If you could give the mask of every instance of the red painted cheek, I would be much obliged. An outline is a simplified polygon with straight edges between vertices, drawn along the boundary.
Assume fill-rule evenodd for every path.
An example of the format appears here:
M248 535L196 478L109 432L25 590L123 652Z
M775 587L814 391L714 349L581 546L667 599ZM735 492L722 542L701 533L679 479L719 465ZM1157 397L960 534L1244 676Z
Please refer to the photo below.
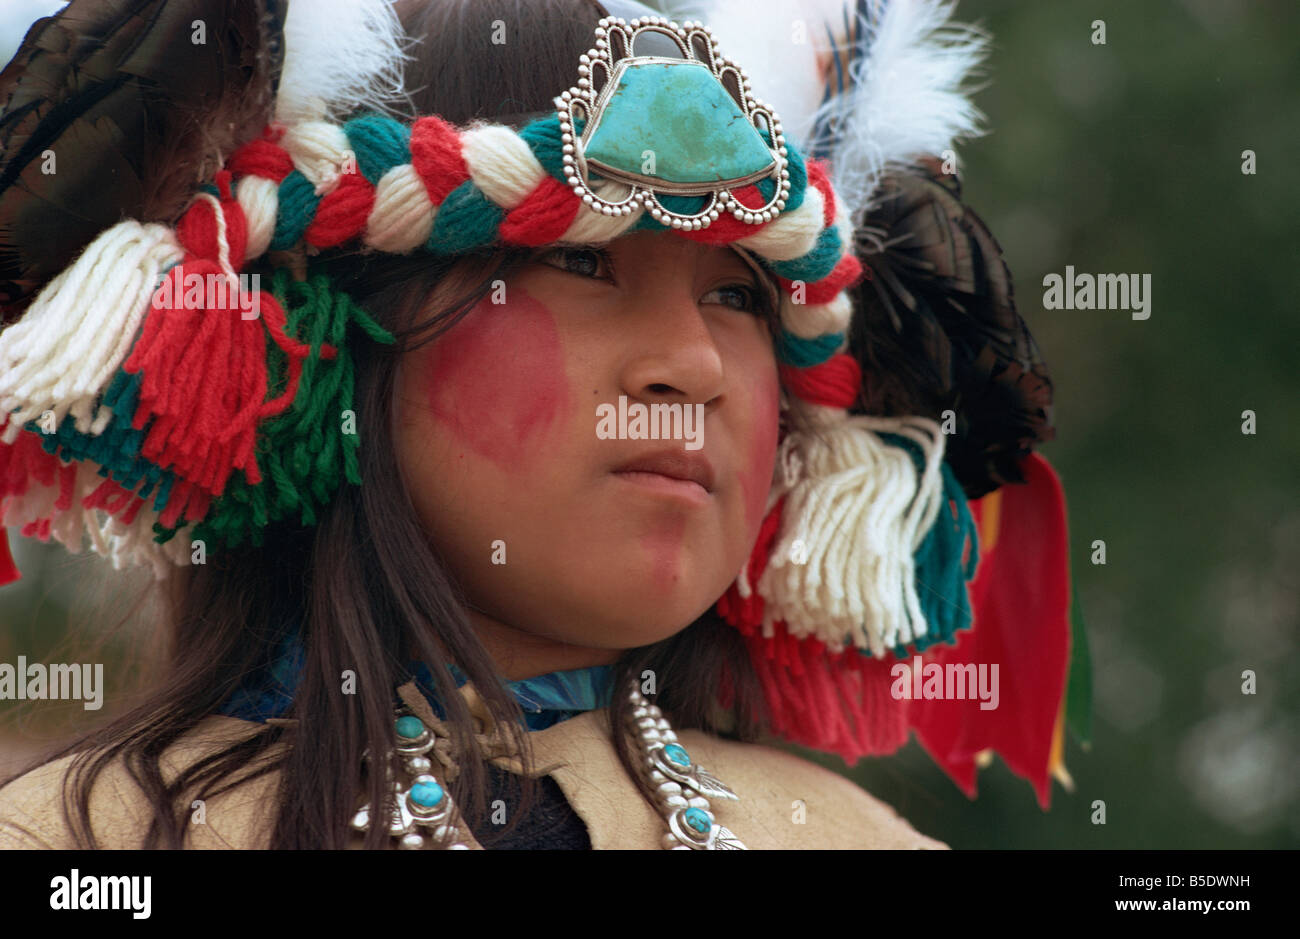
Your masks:
M756 531L764 514L771 485L779 434L779 387L775 372L754 388L753 434L748 458L740 474L747 524L751 530Z
M506 469L520 469L520 458L539 450L569 407L570 398L562 346L553 314L545 305L515 286L505 304L493 304L486 296L461 321L429 346L424 388L431 413L475 452Z

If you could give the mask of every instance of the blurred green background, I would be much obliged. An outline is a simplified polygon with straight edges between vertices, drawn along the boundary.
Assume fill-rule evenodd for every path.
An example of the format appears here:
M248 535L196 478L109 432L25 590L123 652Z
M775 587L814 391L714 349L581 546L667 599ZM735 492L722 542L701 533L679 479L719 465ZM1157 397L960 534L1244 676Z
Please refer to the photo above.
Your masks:
M979 775L979 799L968 801L914 742L894 756L862 762L849 773L919 829L956 847L1183 848L1300 846L1300 643L1300 386L1295 281L1300 270L1300 152L1300 5L1290 0L1098 0L1043 3L1024 0L965 0L956 19L984 26L994 37L987 87L976 96L992 133L960 148L965 198L1000 240L1016 280L1018 301L1053 372L1058 439L1042 449L1065 483L1075 579L1087 623L1094 668L1093 740L1086 752L1070 737L1065 752L1075 792L1054 785L1050 812L1038 810L1031 788L997 761ZM0 590L0 660L88 661L84 654L57 656L70 622L110 595L122 611L136 588L96 586L103 564L10 534L25 580ZM1150 320L1135 322L1127 311L1043 310L1041 279L1068 266L1085 273L1149 273L1152 281ZM61 722L87 719L78 701L27 710L5 701L0 704L0 761L54 738ZM13 2L0 15L0 60L7 61L30 20L59 5ZM133 680L120 664L149 640L128 627L106 642L102 655L113 691ZM1107 564L1088 562L1093 540L1106 541ZM1245 668L1257 672L1257 695L1240 693ZM1106 802L1107 825L1091 824L1092 802ZM1256 411L1257 434L1242 434L1242 411ZM1256 174L1242 175L1242 150L1256 152ZM1093 20L1105 20L1106 45L1093 44ZM799 751L841 771L838 759Z

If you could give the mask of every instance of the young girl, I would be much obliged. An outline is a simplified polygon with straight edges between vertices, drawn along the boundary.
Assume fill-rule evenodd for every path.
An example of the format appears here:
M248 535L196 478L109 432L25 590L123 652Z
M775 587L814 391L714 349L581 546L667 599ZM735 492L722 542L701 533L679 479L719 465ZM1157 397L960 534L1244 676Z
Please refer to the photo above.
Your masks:
M18 847L943 848L845 778L757 741L786 739L853 759L898 748L913 727L954 777L973 791L974 755L995 744L1044 794L1062 714L1066 647L1063 514L1054 475L1029 449L1049 435L1050 385L1014 307L997 248L936 158L975 124L959 86L983 49L979 37L943 27L950 10L935 1L803 12L763 24L728 2L679 23L627 0L405 0L397 4L147 4L157 15L118 17L116 5L86 0L35 26L4 76L6 332L0 334L3 522L80 549L83 529L114 565L153 564L167 599L168 668L151 698L0 789L0 845ZM1011 626L1036 632L1014 654L1048 676L1028 681L997 655ZM1014 742L986 718L999 706L1017 709ZM133 129L122 152L86 128ZM1047 585L1010 610L1021 577ZM932 667L948 668L947 694L930 695ZM74 222L55 209L89 191ZM57 153L59 173L38 174L41 152Z

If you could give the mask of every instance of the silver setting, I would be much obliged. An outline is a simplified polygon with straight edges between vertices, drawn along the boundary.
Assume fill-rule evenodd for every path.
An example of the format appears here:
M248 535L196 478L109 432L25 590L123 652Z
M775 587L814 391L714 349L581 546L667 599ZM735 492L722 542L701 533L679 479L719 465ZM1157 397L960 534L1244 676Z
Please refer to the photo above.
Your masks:
M569 185L586 206L604 215L630 215L640 207L662 224L681 230L701 230L710 226L725 210L746 224L762 224L776 218L785 206L790 191L788 153L779 118L769 106L753 96L748 75L736 63L720 54L717 40L706 26L693 20L680 24L662 17L638 17L629 22L619 17L601 18L595 32L595 45L579 58L578 83L554 99L561 130L563 172ZM756 129L767 129L774 145L768 148L774 158L772 168L719 185L677 184L594 163L589 165L584 155L585 147L597 127L620 76L630 63L655 62L676 63L683 61L704 64ZM682 60L661 56L637 56L632 52L637 35L651 30L671 39L682 54ZM733 198L732 189L747 185L770 177L778 184L770 201L753 210ZM673 212L660 203L658 194L711 196L705 207L692 216ZM632 187L621 201L609 201L597 194L590 181L593 168L601 176ZM572 136L575 110L585 121L580 138ZM620 43L623 52L615 62L614 42ZM726 84L727 77L734 81L739 97ZM702 57L697 52L697 42L703 42ZM601 81L597 91L597 72Z
M659 810L669 828L662 838L663 848L673 850L742 850L746 847L731 831L718 823L710 805L709 796L733 800L740 798L732 790L693 761L690 767L684 770L671 763L663 754L666 744L677 742L677 737L658 707L649 703L634 680L630 684L629 699L633 706L628 728L638 743L644 755L642 762L644 778L654 790ZM690 807L707 811L712 823L707 833L697 832L685 822L685 813Z

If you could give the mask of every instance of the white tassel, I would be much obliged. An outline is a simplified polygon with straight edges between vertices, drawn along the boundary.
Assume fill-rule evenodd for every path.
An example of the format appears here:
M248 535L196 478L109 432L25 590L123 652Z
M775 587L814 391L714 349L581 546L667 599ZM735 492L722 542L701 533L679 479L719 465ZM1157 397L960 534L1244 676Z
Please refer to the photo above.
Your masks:
M164 272L184 257L173 231L159 224L144 225L129 219L101 233L69 267L43 289L21 320L0 334L0 409L10 413L3 441L11 444L24 423L52 410L56 424L71 412L79 432L100 433L106 421L93 419L91 408L127 355Z
M778 490L786 495L780 534L757 588L765 601L765 634L774 621L783 620L793 636L814 636L837 650L848 642L881 658L889 648L924 635L925 623L916 591L913 556L941 507L943 439L938 423L923 417L884 418L846 415L842 410L803 405L815 428L787 435L778 454ZM881 441L878 432L898 433L918 443L925 454L925 472L918 474L909 451Z
M285 59L276 99L276 120L286 124L315 119L345 119L352 110L360 108L388 113L412 111L402 80L404 34L389 0L295 0L289 4L284 31Z

